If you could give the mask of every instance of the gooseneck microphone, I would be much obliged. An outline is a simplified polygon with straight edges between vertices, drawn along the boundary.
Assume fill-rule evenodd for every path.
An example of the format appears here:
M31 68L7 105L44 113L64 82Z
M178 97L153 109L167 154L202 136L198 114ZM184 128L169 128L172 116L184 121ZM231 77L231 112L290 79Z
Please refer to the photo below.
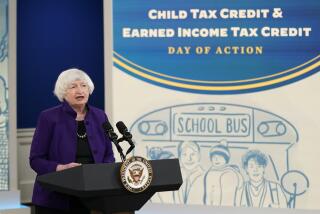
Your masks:
M108 120L102 124L103 130L104 128L105 133L108 137L115 145L117 149L118 153L119 153L122 160L123 162L125 159L125 155L124 157L123 151L120 145L119 144L118 137L116 133L115 133L113 128Z
M126 155L130 153L135 147L134 142L132 140L132 135L128 130L125 124L121 121L120 121L116 123L116 126L118 130L122 135L123 137L119 139L120 142L124 140L126 140L130 145L129 149L127 150Z

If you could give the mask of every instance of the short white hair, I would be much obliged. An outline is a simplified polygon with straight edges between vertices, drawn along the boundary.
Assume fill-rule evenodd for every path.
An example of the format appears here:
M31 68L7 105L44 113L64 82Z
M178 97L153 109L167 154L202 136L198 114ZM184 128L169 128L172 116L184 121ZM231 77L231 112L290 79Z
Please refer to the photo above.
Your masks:
M54 94L58 99L61 102L63 102L65 95L69 85L73 82L77 80L85 81L89 88L89 92L91 95L94 89L94 85L90 77L83 71L79 69L75 68L71 68L62 72L61 73L58 77L56 83L55 82Z

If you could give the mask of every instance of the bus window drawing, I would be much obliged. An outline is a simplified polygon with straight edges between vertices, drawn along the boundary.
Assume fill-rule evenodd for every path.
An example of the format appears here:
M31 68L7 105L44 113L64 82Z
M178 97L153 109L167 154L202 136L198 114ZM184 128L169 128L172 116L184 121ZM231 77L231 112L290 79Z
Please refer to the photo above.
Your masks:
M0 191L4 191L9 189L9 172L8 161L9 157L8 150L8 132L9 128L8 117L8 61L8 0L0 0Z
M174 192L165 192L157 194L152 198L152 202L167 203L202 204L217 206L242 206L265 207L280 207L299 208L299 197L307 197L306 193L310 187L309 178L301 171L304 169L295 169L291 166L295 159L291 154L293 149L298 146L299 136L295 127L287 120L273 113L260 109L242 105L218 103L194 103L165 107L146 114L137 119L129 129L136 138L136 148L133 154L144 156L150 159L174 158L179 157L183 179L183 183L179 190Z

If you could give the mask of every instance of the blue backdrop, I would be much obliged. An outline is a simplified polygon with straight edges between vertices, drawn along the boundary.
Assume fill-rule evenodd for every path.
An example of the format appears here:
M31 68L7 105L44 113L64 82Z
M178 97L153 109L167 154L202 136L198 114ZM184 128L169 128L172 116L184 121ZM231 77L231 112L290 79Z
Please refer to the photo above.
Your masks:
M134 1L118 0L113 3L114 37L114 62L119 69L137 78L153 84L172 89L196 93L223 94L243 93L269 89L292 83L318 72L319 60L319 41L320 37L319 24L319 11L320 0L311 0L305 2L298 0L274 1L256 1L244 0L237 2L230 0L218 1L206 0L196 1L170 0L156 1L150 4L148 0L140 0ZM268 10L268 15L264 18L226 18L219 13L226 10L235 12L239 10L248 9L252 11ZM203 30L226 29L228 36L201 36L197 34L190 36L181 36L178 29L199 29ZM279 30L285 31L290 28L296 30L309 29L309 34L294 35L288 36L284 35L271 37L270 31ZM216 11L216 18L204 18L199 15L193 16L190 11L195 9L209 14L207 10ZM150 30L160 30L171 30L174 36L148 36ZM249 53L245 51L232 52L217 51L234 48L252 49L259 48L262 53ZM234 36L231 29L235 27L242 28L244 36ZM197 53L197 47L202 49L206 47L212 51L206 53ZM169 18L180 12L185 12L185 18L178 17ZM257 32L252 37L249 29ZM244 32L250 32L248 37ZM189 53L183 48L189 48ZM170 48L176 50L169 52Z
M104 107L104 80L103 27L103 0L44 0L17 0L17 108L18 128L26 128L35 127L38 115L43 110L59 103L53 94L54 85L57 77L61 71L71 67L76 67L85 70L95 83L95 90L90 99L91 104L103 109Z

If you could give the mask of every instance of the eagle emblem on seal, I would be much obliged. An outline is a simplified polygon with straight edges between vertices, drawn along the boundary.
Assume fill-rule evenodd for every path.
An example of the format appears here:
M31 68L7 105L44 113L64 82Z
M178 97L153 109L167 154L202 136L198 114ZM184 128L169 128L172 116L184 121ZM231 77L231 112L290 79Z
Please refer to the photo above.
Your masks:
M121 167L120 173L121 181L125 188L131 192L132 192L136 193L141 192L148 188L152 180L153 174L151 165L145 158L137 156L134 156L124 162Z
M130 168L128 169L130 174L130 178L128 178L129 182L133 182L134 185L138 185L142 182L145 177L144 175L143 177L143 170L144 170L140 165L136 164L132 166L130 170Z

